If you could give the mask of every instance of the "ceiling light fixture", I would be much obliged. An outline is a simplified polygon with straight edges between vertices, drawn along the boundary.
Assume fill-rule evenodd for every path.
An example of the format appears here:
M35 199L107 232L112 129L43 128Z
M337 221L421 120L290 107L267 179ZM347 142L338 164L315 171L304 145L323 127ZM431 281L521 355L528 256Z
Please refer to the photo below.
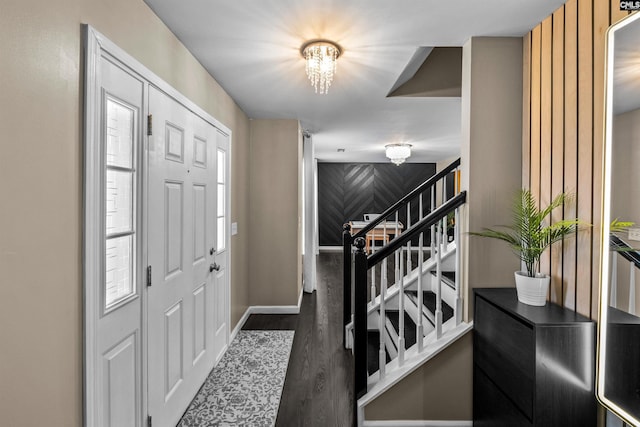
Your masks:
M406 161L406 160L411 154L411 149L412 145L405 143L394 143L385 145L386 155L391 161L391 162L398 166Z
M306 73L316 93L326 94L333 80L334 75L336 71L337 58L341 55L342 51L340 47L335 43L328 40L317 39L306 42L300 49L301 55L306 59Z

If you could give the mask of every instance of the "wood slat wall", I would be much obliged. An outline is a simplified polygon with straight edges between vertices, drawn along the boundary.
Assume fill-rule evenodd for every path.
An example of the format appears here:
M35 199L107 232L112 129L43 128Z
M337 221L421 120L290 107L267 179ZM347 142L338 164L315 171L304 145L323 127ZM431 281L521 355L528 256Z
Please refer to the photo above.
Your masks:
M594 226L554 246L541 258L541 270L552 276L550 300L596 319L599 293L599 236L601 200L604 96L605 34L609 25L625 17L628 13L619 11L619 0L570 0L523 37L523 143L522 170L523 186L529 188L541 203L546 204L561 191L575 194L575 204L556 214L553 219L577 217Z

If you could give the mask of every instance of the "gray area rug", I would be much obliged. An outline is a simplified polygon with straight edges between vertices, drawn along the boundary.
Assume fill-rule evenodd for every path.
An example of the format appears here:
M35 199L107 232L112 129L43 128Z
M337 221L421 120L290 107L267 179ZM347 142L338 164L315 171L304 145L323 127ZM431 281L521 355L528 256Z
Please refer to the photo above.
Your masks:
M230 426L273 426L276 420L294 335L294 331L276 331L240 330L219 363L209 375L205 383L192 402L177 427Z

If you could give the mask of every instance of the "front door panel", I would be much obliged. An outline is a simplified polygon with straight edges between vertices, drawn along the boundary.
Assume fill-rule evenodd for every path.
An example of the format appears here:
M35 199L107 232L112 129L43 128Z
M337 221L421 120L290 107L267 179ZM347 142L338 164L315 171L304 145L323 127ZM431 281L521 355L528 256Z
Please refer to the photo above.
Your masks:
M149 411L155 426L175 426L214 365L217 354L214 342L215 329L214 320L217 307L213 302L215 271L212 267L215 260L216 164L215 159L217 131L214 127L162 92L152 87L149 92L149 111L152 116L152 135L149 139L149 204L148 257L152 270L152 285L149 289L148 317L149 339L148 387Z

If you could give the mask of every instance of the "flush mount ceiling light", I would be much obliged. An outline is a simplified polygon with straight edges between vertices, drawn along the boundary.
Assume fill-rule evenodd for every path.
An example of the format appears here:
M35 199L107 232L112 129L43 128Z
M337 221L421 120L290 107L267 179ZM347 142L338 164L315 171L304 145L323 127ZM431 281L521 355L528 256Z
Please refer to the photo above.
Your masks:
M316 93L326 94L333 80L336 69L337 59L342 52L341 48L335 43L329 40L318 39L309 41L302 45L300 51L306 62L306 73Z
M386 156L390 159L392 163L399 166L400 164L404 163L407 158L411 156L411 144L403 143L395 143L391 144L387 144L385 147L386 152Z

